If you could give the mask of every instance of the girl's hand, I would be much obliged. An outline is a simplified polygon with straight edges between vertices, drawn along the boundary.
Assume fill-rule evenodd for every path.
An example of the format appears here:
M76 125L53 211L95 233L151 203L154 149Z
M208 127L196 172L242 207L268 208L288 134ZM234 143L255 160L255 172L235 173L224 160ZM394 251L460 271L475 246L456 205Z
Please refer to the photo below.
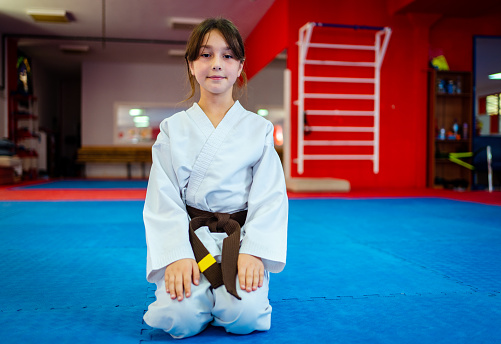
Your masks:
M246 290L248 292L255 291L258 287L262 287L263 283L264 275L264 265L262 262L261 258L256 257L248 254L239 254L238 261L238 277L240 282L240 286L242 290Z
M191 296L191 284L193 279L193 284L197 285L199 284L200 274L199 268L195 260L191 259L182 259L172 263L166 267L165 274L165 280L166 292L170 294L171 299L178 299L178 301L183 301L183 291L187 298Z

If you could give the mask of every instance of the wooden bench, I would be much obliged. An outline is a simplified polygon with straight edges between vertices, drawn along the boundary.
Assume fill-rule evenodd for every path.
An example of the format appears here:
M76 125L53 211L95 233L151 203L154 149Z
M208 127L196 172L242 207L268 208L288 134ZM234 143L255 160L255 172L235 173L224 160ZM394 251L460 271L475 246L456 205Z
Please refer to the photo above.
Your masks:
M78 152L77 163L125 163L127 166L127 175L128 179L131 179L131 165L134 163L140 163L142 170L142 177L146 179L145 167L146 163L152 163L151 151L151 147L125 146L88 146L79 148Z

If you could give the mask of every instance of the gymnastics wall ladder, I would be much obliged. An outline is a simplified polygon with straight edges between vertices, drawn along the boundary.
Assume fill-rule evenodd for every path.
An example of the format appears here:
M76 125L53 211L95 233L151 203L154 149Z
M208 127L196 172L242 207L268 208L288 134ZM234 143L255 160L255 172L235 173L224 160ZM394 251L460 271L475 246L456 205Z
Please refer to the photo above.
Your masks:
M298 174L304 174L304 160L369 160L373 162L373 171L376 175L379 171L379 139L380 105L380 70L391 35L391 29L387 27L354 26L309 22L299 29L298 99L298 149L297 168ZM374 118L372 127L364 126L308 126L309 131L356 133L365 132L373 133L373 140L305 140L305 115L320 116L370 116ZM316 26L331 28L349 28L376 31L374 45L357 45L322 43L311 43L312 31ZM365 50L374 51L374 61L367 62L314 60L308 59L308 48L354 50ZM350 83L369 83L374 84L374 94L343 94L305 93L305 82ZM305 76L305 65L312 65L374 68L374 78L324 76ZM305 109L305 99L348 99L373 100L374 105L372 111L362 111L346 109ZM336 146L340 147L373 146L373 154L305 154L305 146Z

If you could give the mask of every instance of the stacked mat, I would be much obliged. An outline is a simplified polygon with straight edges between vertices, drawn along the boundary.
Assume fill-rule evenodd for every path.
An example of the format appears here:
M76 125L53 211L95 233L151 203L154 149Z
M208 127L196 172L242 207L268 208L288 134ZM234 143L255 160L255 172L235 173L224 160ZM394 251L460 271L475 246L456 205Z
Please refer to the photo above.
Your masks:
M15 146L13 142L4 139L0 139L0 185L11 184L19 181L22 174L22 163L20 157L14 156Z

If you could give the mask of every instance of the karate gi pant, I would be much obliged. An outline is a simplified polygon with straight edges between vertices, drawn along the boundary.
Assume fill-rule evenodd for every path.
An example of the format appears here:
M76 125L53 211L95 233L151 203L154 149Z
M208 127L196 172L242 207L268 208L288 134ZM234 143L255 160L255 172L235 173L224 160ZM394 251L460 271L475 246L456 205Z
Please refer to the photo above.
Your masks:
M241 299L237 299L226 291L224 285L216 289L212 288L208 280L201 273L200 282L198 286L192 284L191 288L192 294L189 298L184 297L182 301L172 300L166 292L164 278L157 282L156 301L149 305L148 310L144 316L144 320L149 326L163 330L175 338L183 338L195 335L204 330L210 322L213 326L223 326L227 332L238 334L247 334L256 330L263 331L269 330L271 325L271 314L272 308L269 303L268 295L269 285L269 273L265 271L263 286L249 293L241 288L237 277L237 292Z

